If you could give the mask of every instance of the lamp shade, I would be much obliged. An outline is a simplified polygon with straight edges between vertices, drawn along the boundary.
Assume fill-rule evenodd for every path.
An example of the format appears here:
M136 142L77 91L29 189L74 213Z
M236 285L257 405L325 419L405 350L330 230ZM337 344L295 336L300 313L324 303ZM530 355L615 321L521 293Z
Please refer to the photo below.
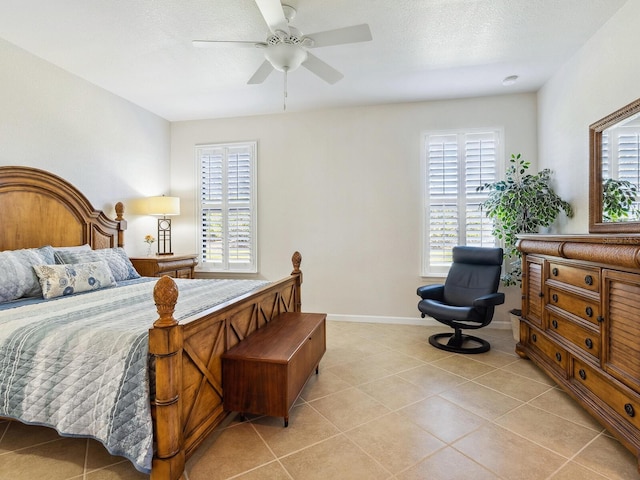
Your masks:
M180 215L180 201L179 197L159 196L147 197L147 213L150 215L162 215L160 216L176 215Z

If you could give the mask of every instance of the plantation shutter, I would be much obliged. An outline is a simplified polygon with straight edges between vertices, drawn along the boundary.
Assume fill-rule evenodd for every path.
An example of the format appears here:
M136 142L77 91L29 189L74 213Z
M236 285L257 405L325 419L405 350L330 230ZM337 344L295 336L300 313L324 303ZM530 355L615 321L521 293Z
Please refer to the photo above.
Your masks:
M637 186L640 186L640 173L639 169L640 161L640 132L636 131L622 131L618 138L618 171L619 179L628 181Z
M477 187L486 183L494 182L498 179L497 166L497 148L496 135L492 132L486 133L469 134L465 136L466 157L465 180L466 212L466 239L465 244L470 246L489 247L495 246L496 241L492 234L493 221L487 218L480 206L488 197L488 192L476 192Z
M455 134L430 137L428 148L428 167L426 180L428 187L428 206L426 210L427 222L429 226L428 238L429 250L429 267L447 267L451 262L451 253L452 247L459 244L460 238L459 219L460 215L458 202L459 184L458 140Z
M492 223L480 209L480 205L488 196L488 192L476 192L477 186L497 180L497 147L499 136L497 131L486 132L435 134L425 136L426 163L424 184L426 188L424 218L425 225L423 275L446 272L452 261L452 250L455 245L495 246L496 242L492 234Z
M201 230L200 234L201 256L201 266L206 270L240 272L255 272L257 268L256 253L255 164L256 143L243 144L213 145L197 147L200 168L200 212Z
M603 180L612 179L627 181L636 186L640 191L640 127L632 125L603 131L601 143L602 153L601 167ZM634 217L640 209L640 199L636 199L631 209Z

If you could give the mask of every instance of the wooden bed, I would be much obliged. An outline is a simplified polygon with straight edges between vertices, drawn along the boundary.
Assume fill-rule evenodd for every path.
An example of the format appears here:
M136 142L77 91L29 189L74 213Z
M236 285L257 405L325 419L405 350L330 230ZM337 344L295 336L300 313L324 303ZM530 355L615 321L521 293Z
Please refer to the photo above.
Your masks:
M154 453L151 476L155 480L175 480L181 477L186 461L198 446L227 415L223 408L223 393L221 385L221 354L281 313L300 312L302 275L300 269L301 256L297 252L292 256L293 268L291 275L256 291L210 309L180 324L172 317L179 293L175 283L170 277L163 277L155 284L154 297L159 319L149 329L149 352L155 361L155 391L151 392L154 441ZM89 244L95 249L124 246L124 234L127 224L123 217L124 209L122 203L115 204L116 219L112 220L101 211L95 210L83 194L62 178L42 170L17 166L1 166L0 171L0 207L2 222L0 233L0 251L40 247L48 244L56 247Z

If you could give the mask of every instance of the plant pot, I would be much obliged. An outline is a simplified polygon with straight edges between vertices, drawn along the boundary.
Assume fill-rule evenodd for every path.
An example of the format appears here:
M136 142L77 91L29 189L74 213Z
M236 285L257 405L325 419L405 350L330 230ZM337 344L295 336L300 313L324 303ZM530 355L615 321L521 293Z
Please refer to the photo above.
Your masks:
M516 342L520 342L520 326L521 310L514 309L509 311L510 320L511 320L512 329L513 337Z

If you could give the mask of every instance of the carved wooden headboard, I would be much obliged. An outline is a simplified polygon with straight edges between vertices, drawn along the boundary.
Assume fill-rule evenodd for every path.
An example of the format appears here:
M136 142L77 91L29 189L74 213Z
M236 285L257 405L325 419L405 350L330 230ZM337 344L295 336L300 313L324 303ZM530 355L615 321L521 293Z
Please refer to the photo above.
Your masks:
M117 216L116 220L111 220L101 211L95 210L85 196L71 184L56 175L36 168L17 166L0 166L0 251L24 248L34 248L47 245L58 246L69 246L89 244L95 249L124 246L124 232L127 223L123 218L124 209L122 203L116 204L115 208Z

